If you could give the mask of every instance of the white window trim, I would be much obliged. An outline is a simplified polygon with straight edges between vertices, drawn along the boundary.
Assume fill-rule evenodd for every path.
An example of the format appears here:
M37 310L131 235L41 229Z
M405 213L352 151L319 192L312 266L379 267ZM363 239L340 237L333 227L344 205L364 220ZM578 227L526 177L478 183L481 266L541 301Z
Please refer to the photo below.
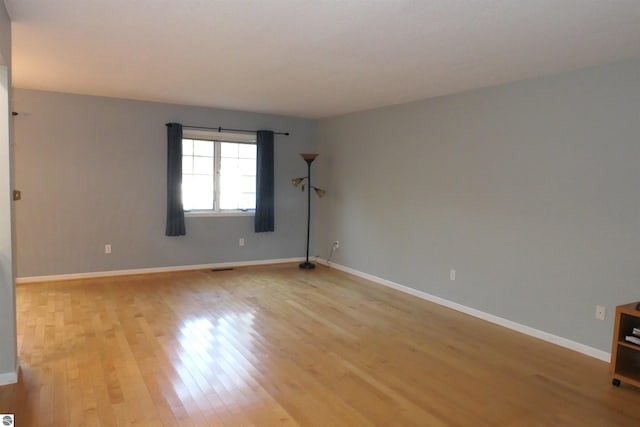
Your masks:
M228 132L219 132L215 130L189 128L185 127L183 131L182 139L189 139L207 140L215 142L232 142L257 144L256 133ZM194 218L201 217L230 217L255 216L255 208L248 210L184 210L185 217L190 217ZM219 174L220 162L220 153L217 149L214 153L214 170ZM219 197L219 179L215 179L214 198Z
M256 143L256 135L253 133L241 133L219 132L212 130L208 130L184 128L183 131L183 139L195 139L215 141L233 142Z
M245 211L237 210L223 210L219 211L207 210L198 210L184 211L185 217L191 217L195 218L202 217L230 217L255 216L255 210L250 210Z

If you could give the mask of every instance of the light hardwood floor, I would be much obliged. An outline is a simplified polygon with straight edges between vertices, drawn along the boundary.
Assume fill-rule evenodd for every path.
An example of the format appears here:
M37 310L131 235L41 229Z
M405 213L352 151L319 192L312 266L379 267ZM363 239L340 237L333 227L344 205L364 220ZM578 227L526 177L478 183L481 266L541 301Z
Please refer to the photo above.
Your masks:
M16 426L162 426L253 426L290 425L315 426L640 426L640 391L629 386L611 387L608 375L608 364L324 267L301 272L294 264L219 272L201 271L22 285L17 287L18 339L21 367L18 385L0 387L0 413L16 413Z

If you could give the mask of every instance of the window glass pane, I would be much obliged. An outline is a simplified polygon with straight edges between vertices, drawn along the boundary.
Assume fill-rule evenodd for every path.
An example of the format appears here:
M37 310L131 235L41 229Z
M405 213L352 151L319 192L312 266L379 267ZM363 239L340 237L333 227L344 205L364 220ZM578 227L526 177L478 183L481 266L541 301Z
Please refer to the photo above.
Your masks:
M250 144L221 142L220 189L220 209L255 209L255 192L256 154L256 144Z
M238 160L235 158L221 158L220 167L220 176L224 175L229 179L237 179L239 175L238 164Z
M204 156L213 157L214 153L214 144L212 141L198 140L193 141L194 145L193 152L195 156Z
M220 184L220 209L238 209L238 197L240 190L240 184L236 159L226 159L221 159Z
M194 196L192 188L192 181L193 175L182 175L182 195L183 209L188 210L193 209L193 204Z
M239 184L237 180L233 176L229 175L221 175L220 182L220 209L238 209L238 204Z
M193 157L189 156L183 156L182 167L182 173L185 174L192 174L193 172Z
M250 193L255 194L256 186L256 181L255 177L241 177L241 178L238 182L238 188L241 193Z
M239 148L239 158L255 159L256 157L256 149L258 147L254 144L238 144Z
M242 193L239 200L238 205L238 209L255 209L255 193Z
M220 207L221 210L227 210L231 209L236 210L242 210L255 209L255 193L235 193L227 189L227 193L223 192L221 194Z
M238 209L238 204L237 195L227 191L228 192L221 192L220 199L220 210L233 210Z
M181 189L182 195L183 209L188 211L189 207L188 206L189 202L188 197L189 189L191 185L191 180L192 176L190 175L184 175L183 173L182 180L182 185Z
M218 142L194 139L183 139L183 202L185 210L218 210L255 209L256 145L222 141ZM219 179L220 200L216 203L214 199L215 195L214 179ZM216 160L214 154L216 149L220 149L220 171L215 171Z
M193 173L196 174L209 175L213 175L214 167L214 161L213 157L193 157Z
M183 155L192 155L193 153L193 140L187 139L183 139L182 144L183 142Z
M183 206L185 210L202 209L213 209L213 180L211 176L188 175L183 177Z
M237 158L238 156L238 150L239 150L238 146L243 144L223 142L220 143L221 147L221 157L226 158Z
M253 159L239 159L238 164L239 174L243 176L254 176L255 178L256 172L256 161Z

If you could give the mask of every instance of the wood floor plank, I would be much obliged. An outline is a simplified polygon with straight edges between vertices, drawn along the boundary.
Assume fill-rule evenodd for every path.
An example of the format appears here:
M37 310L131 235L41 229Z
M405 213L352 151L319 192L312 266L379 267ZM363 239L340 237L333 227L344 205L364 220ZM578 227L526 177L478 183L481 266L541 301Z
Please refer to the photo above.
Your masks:
M294 265L279 265L220 272L197 271L46 283L20 284L17 288L18 344L21 367L18 384L0 387L0 412L15 413L20 425L43 426L355 426L640 426L640 390L624 385L618 389L609 385L608 364L322 266L313 271L301 271Z

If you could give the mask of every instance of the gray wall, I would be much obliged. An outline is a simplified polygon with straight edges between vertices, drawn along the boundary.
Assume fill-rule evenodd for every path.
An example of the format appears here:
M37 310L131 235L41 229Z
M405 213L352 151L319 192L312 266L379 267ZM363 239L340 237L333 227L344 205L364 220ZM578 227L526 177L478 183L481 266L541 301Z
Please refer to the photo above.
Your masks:
M317 255L326 258L333 240L340 239L341 247L333 257L337 263L609 352L614 309L616 305L640 299L640 60L612 65L328 119L319 124L319 150L325 162L319 163L319 182L328 187L327 203L318 204ZM606 305L607 320L594 320L595 305ZM449 281L449 269L457 269L457 281Z
M131 269L290 258L304 256L305 234L304 197L290 185L290 178L304 174L306 165L298 153L317 149L317 121L243 112L16 89L14 93L14 107L20 114L15 121L15 184L23 193L23 200L16 204L17 274L21 277ZM276 232L254 234L252 217L186 218L187 235L183 237L165 237L166 157L166 122L179 122L184 124L247 129L268 129L291 132L291 136L276 136L275 146L276 188ZM113 252L109 255L103 254L105 243L111 243ZM237 240L245 237L246 245L240 248Z
M12 161L10 105L11 87L11 24L3 2L0 2L0 104L0 143L0 379L0 383L8 381L15 374L17 358L15 315L15 296L14 263L12 235L12 203L11 199L12 185Z

